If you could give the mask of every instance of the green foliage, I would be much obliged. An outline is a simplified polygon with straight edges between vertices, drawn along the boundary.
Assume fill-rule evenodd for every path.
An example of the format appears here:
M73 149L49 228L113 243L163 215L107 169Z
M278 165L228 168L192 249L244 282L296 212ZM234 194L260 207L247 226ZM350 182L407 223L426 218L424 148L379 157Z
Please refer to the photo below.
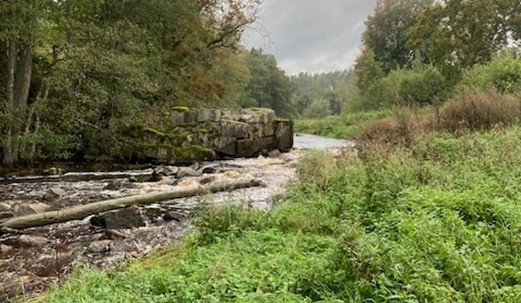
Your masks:
M357 58L355 66L356 84L359 89L364 92L370 90L373 85L385 76L381 63L377 60L376 56L373 50L369 48L365 48L361 55Z
M199 231L189 237L183 244L130 264L119 271L106 273L89 270L80 271L63 285L53 289L43 301L48 302L204 302L316 302L519 302L521 295L519 267L521 260L521 245L518 241L521 225L518 219L521 212L521 140L519 127L499 132L470 134L463 136L436 135L415 142L407 149L399 148L388 150L373 148L362 150L358 159L334 158L326 153L312 152L299 166L300 183L291 189L287 202L280 205L273 212L251 211L241 208L212 209L201 217L197 224Z
M339 116L329 116L319 119L299 119L295 120L294 128L296 132L317 135L341 139L352 139L360 132L362 123L370 120L379 119L391 116L392 112L389 110L379 110L381 111L361 112L349 114L343 114Z
M330 104L328 100L322 98L320 99L316 99L311 102L308 107L304 110L303 115L304 117L311 118L323 118L331 114L330 109Z
M445 79L441 73L433 66L422 64L419 59L415 61L411 68L405 69L392 69L388 75L371 83L364 90L360 90L358 98L352 98L349 107L356 110L372 110L380 108L391 108L392 106L405 104L416 105L426 105L431 104L434 99L443 100L449 95Z
M508 38L512 23L519 9L519 1L487 0L479 1L446 0L437 2L425 11L411 30L409 38L409 44L412 49L421 51L434 64L439 68L443 75L449 79L453 85L460 79L462 71L475 65L488 62L497 51L508 45Z
M365 22L366 28L363 34L362 38L364 46L373 51L376 59L381 64L383 71L387 73L393 69L406 67L410 62L411 54L411 50L408 44L408 32L410 28L414 26L418 17L424 9L432 4L433 0L378 0L373 13Z
M5 1L0 4L0 52L9 56L0 55L0 114L12 117L4 127L0 128L0 135L4 154L10 154L5 164L13 165L19 160L29 161L74 159L81 161L87 150L96 149L101 154L121 160L129 160L122 151L132 149L136 143L128 130L146 126L160 128L167 118L162 114L174 106L238 106L251 79L245 55L237 51L244 27L255 20L260 0L229 0L225 6L216 1L164 0L112 2L79 0L71 1Z
M329 111L335 115L340 114L345 103L351 92L355 89L353 85L353 70L344 70L318 74L300 73L295 76L291 76L290 79L295 89L294 96L294 103L298 114L310 117L309 114L313 112L308 108L318 100L325 100L329 104L324 104L324 108L320 111Z
M412 69L404 71L403 79L399 83L399 91L398 93L402 101L416 105L430 105L435 97L443 101L448 94L446 90L446 82L444 77L435 67L424 65L418 62L415 63Z
M476 66L464 73L461 85L470 86L485 90L493 88L502 93L517 93L521 92L521 59L518 55L507 52L506 52L494 57L489 63Z
M242 103L242 107L265 107L272 108L279 116L286 117L291 117L295 115L295 108L292 102L292 98L293 88L289 79L282 70L277 67L276 59L271 55L266 54L261 50L251 49L247 56L247 60L251 75L251 80L247 88L247 93Z

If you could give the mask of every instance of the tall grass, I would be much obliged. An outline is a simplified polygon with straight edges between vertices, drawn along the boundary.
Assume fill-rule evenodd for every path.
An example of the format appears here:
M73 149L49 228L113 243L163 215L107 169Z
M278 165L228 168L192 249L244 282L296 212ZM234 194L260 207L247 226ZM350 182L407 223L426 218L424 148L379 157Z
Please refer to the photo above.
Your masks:
M484 130L501 129L510 125L518 125L521 118L521 95L502 94L493 89L484 91L473 88L464 88L450 100L442 105L438 104L430 108L417 109L408 107L398 107L394 108L392 117L370 121L362 124L360 132L354 137L363 144L387 146L392 145L408 146L416 139L431 133L443 133L460 134Z
M300 119L295 121L295 132L304 133L329 137L340 139L350 139L355 137L360 133L362 124L367 121L385 118L393 115L391 110L382 110L378 111L366 112L360 112L335 116L330 116L318 119Z
M396 146L391 149L382 149L376 144L360 152L360 158L333 158L327 154L313 153L299 166L300 183L291 190L286 202L272 212L267 212L237 208L218 208L205 212L196 223L197 232L189 237L183 245L166 250L148 258L134 262L117 272L81 271L61 287L53 288L44 302L369 302L521 302L521 133L521 127L512 127L499 131L464 134L456 137L450 134L429 134L411 141L408 147Z

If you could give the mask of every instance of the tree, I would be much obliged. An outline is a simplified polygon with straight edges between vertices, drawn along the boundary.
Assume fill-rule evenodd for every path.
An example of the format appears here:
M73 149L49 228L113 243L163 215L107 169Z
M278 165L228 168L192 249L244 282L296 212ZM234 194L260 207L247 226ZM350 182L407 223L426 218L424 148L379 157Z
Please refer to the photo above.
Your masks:
M463 70L478 64L488 62L497 51L507 45L509 36L515 39L519 39L518 33L515 27L515 21L519 12L519 1L506 3L502 0L446 0L434 4L422 13L416 25L411 29L409 45L413 49L418 50L427 55L428 59L438 67L442 73L454 83L458 81Z
M300 73L294 76L290 76L290 79L295 89L294 96L294 103L298 113L301 115L311 112L307 108L311 106L312 102L317 103L316 100L325 100L329 101L329 112L333 114L339 114L343 105L346 100L350 90L352 90L353 74L353 70L344 70L318 74Z
M18 138L25 115L30 92L33 69L33 58L39 31L41 18L56 4L50 1L21 0L23 1L3 1L0 5L0 14L3 18L0 22L0 57L5 58L0 60L0 99L4 99L6 104L4 112L7 124L2 128L5 132L1 134L3 138L2 161L4 165L11 166L18 161Z
M200 106L225 104L233 105L241 100L249 79L249 72L246 59L240 57L239 42L244 28L256 18L261 0L127 0L115 1L93 0L8 0L0 2L0 135L1 150L4 165L13 165L22 160L83 158L87 150L96 150L96 154L121 156L122 147L129 145L133 139L128 133L135 125L161 126L170 107L176 105Z
M387 73L392 69L405 67L411 60L413 53L408 44L408 32L411 27L414 26L419 15L424 9L430 6L434 2L431 0L378 0L373 14L365 21L366 29L363 34L362 39L363 43L366 48L371 49L382 66L383 70Z
M247 96L242 105L249 106L267 107L274 109L277 114L286 117L290 117L296 114L295 108L292 102L293 86L289 79L282 70L277 67L276 59L271 55L266 54L260 49L250 49L248 57L248 64L251 76L251 80L247 90Z
M356 84L359 89L363 93L369 89L372 85L380 79L385 76L384 72L379 61L378 62L374 51L370 48L365 48L362 53L357 59L355 65L355 70Z

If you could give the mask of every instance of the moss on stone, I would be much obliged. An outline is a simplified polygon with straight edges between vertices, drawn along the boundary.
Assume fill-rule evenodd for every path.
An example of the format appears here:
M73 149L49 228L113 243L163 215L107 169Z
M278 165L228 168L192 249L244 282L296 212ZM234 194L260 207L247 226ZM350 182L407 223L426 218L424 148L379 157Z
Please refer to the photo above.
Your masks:
M187 147L176 147L174 150L175 156L176 154L176 159L181 160L191 160L192 158L191 148Z
M214 151L211 149L198 145L192 145L191 148L193 151L194 158L200 160L204 159L213 158L214 156Z
M166 134L166 136L173 145L178 145L185 141L189 135L193 134L192 133L188 131L185 131L181 133L172 133Z
M185 106L179 106L172 108L172 111L179 112L186 112L190 111L190 108Z
M144 129L145 133L147 133L157 136L159 138L164 138L165 136L166 135L162 132L155 129L150 128L146 128Z
M273 112L273 110L269 108L265 108L255 107L253 108L247 108L244 110L249 110L253 112L262 113L268 113Z

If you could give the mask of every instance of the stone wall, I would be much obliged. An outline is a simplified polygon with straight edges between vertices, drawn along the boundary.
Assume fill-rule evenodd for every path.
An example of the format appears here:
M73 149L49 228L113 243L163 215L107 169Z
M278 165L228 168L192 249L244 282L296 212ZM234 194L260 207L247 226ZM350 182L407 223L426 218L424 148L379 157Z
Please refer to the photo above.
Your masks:
M239 157L253 157L274 150L285 152L289 151L293 145L293 124L291 120L277 118L273 110L262 108L253 108L234 111L230 110L210 109L193 109L182 107L173 108L170 119L171 124L164 130L145 129L144 138L144 155L151 161L164 164L178 164L189 163L197 161Z

